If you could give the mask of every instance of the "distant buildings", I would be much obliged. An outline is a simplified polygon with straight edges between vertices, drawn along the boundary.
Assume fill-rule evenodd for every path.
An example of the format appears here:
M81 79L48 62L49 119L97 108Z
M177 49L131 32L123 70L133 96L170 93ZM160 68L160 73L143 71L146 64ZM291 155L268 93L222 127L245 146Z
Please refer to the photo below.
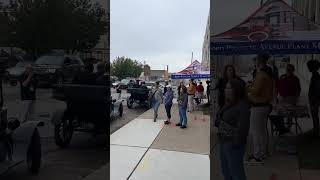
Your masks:
M140 77L142 80L147 81L155 81L168 80L169 72L168 74L167 70L151 70L151 67L149 65L145 64L144 66L142 75Z
M204 39L202 51L202 67L204 71L209 71L210 69L210 18L208 15L208 18L206 28Z

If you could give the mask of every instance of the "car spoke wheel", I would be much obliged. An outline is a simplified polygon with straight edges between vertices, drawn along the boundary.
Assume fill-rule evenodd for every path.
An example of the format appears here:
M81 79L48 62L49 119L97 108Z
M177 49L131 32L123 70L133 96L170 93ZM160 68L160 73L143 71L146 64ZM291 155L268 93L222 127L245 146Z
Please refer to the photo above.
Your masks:
M39 171L41 163L41 141L40 137L39 132L36 128L33 133L32 139L27 152L27 164L29 171L33 174L37 174Z
M59 147L64 148L68 146L70 144L72 137L74 129L72 124L73 118L70 118L65 115L64 114L62 121L58 124L55 125L55 137L56 143Z
M131 99L130 98L127 102L127 105L129 109L132 109L134 101Z

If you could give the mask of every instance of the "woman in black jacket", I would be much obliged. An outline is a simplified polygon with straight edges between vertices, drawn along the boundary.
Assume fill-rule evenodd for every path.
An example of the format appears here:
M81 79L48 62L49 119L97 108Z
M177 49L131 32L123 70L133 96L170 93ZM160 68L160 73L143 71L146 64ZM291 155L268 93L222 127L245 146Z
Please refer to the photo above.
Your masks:
M233 179L242 180L246 180L246 178L243 161L245 152L246 142L248 134L250 123L250 106L247 100L246 94L246 88L244 84L241 80L233 79L227 83L225 90L225 104L219 112L217 116L217 120L216 124L218 128L218 133L220 149L220 158L222 170L225 180Z
M225 98L224 93L227 84L230 80L235 79L239 79L240 81L240 78L236 75L236 71L234 66L232 65L226 65L224 69L223 77L220 79L219 79L217 84L216 85L214 90L218 90L218 105L220 110L225 104Z

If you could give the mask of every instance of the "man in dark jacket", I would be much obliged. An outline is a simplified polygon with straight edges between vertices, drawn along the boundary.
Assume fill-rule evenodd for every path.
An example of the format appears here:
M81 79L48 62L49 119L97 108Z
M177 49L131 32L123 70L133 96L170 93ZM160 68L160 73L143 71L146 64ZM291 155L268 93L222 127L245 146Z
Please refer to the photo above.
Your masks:
M318 71L320 68L320 62L316 60L312 60L307 63L307 65L309 70L312 74L312 76L310 82L309 90L308 94L310 106L310 109L313 121L314 130L314 134L315 136L319 136L319 117L320 97L320 75Z

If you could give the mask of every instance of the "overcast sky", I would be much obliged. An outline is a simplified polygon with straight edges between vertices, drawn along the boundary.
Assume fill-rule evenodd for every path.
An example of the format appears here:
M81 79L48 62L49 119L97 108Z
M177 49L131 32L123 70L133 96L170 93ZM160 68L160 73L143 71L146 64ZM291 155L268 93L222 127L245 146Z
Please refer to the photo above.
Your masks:
M169 65L169 72L176 72L181 70L190 64L192 50L194 53L194 59L202 60L202 48L205 32L207 20L209 14L210 0L120 0L111 0L111 4L110 8L111 14L111 61L120 56L124 56L139 60L143 63L143 61L150 65L152 69L164 69L165 65Z

